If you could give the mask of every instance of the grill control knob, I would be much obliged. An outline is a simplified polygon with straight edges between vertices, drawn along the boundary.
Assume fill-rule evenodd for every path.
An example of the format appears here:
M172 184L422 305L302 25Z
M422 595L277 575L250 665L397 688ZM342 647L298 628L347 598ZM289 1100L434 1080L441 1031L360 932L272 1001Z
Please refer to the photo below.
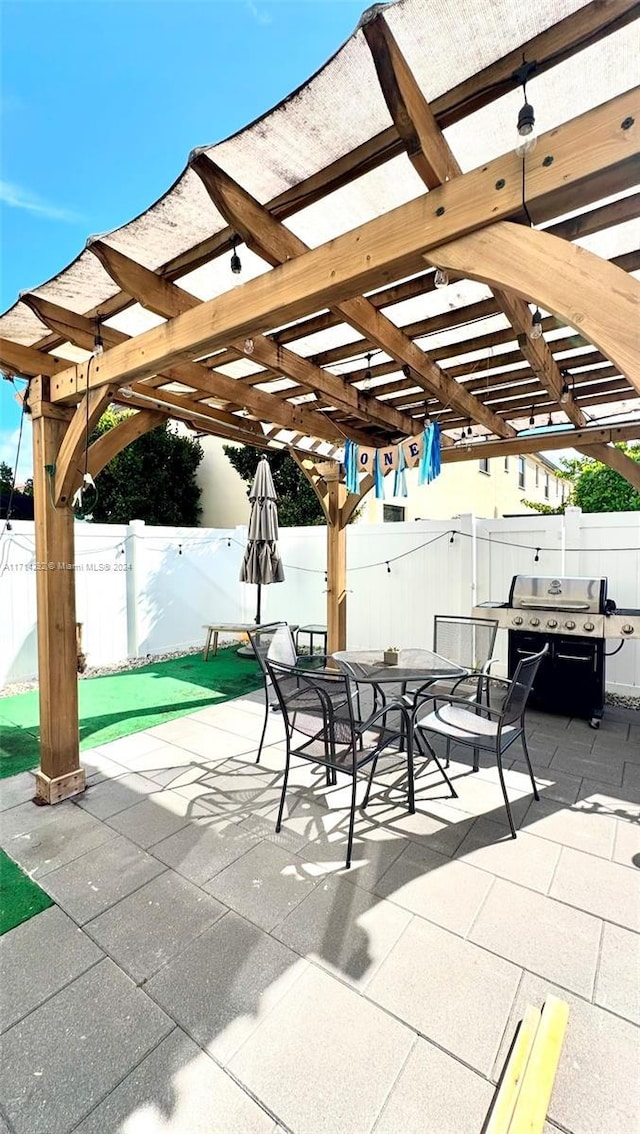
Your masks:
M584 623L583 628L586 632L591 632L595 629L593 622L589 621Z
M634 633L634 626L630 624L624 624L621 629L623 634L628 635Z
M569 620L570 621L566 621L564 625L566 629L571 630L575 629L576 625L575 621Z
M517 626L521 626L523 622L523 618L521 616L517 616L513 618L513 624Z
M530 619L530 625L534 627L538 627L540 624L540 619L536 617L534 617Z
M546 625L551 629L555 628L559 625L558 624L557 620L552 618L552 619L547 620L547 621Z

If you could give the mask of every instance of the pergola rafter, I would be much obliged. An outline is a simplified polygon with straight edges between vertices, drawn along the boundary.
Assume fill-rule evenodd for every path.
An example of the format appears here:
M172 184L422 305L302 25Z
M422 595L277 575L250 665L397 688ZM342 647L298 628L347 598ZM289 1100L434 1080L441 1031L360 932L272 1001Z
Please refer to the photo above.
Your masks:
M345 437L372 447L391 445L437 418L443 431L443 463L574 446L640 483L640 467L612 445L640 435L640 421L604 429L588 420L592 407L639 404L640 364L637 336L640 252L629 249L629 225L640 215L637 89L621 93L613 82L595 107L584 97L575 116L546 132L525 160L510 151L463 172L456 141L442 132L494 103L499 122L503 96L519 87L521 59L531 60L536 80L610 35L620 35L639 10L630 0L597 0L527 40L501 59L481 47L488 65L433 98L423 92L419 52L409 50L402 6L420 6L422 0L403 0L399 5L367 13L354 37L362 64L370 49L376 73L361 75L372 99L372 135L355 131L353 149L329 146L325 168L301 160L299 180L266 159L272 186L263 196L246 158L270 129L268 115L244 148L236 139L194 153L179 183L142 218L97 241L60 277L24 296L15 320L0 315L0 364L32 378L28 399L34 420L37 559L73 558L73 524L68 502L86 467L93 476L126 445L168 417L236 443L288 447L316 493L327 519L329 649L343 645L346 633L346 527L371 481L349 496L338 463ZM45 672L41 681L42 753L39 793L50 802L83 788L77 753L77 702L69 678ZM38 585L41 673L52 649L62 658L72 654L73 588L53 574ZM220 262L239 235L262 262L263 274L225 291ZM88 434L109 401L133 411L90 447ZM529 416L549 413L566 418L567 430L519 433ZM388 162L404 184L388 203L372 208ZM570 243L600 239L613 231L626 234L605 259ZM439 300L434 294L434 266L446 268L456 289ZM55 354L92 353L99 325L105 353L69 364ZM309 217L327 217L336 213L318 240L307 237ZM543 308L542 338L531 337L531 302ZM185 219L195 235L177 248L174 233ZM373 103L376 75L388 112L386 120ZM147 331L138 304L164 320ZM293 118L307 94L304 87L290 103ZM545 22L526 13L519 17L530 30ZM282 133L287 103L273 112ZM427 191L416 197L416 172ZM465 443L451 433L462 427Z

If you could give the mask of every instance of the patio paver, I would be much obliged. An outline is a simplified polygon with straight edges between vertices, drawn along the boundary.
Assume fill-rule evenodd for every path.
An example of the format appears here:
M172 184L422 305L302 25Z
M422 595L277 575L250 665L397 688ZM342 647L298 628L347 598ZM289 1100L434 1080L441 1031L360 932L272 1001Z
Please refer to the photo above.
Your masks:
M52 809L34 807L30 777L3 782L2 838L9 851L43 873L41 884L60 904L10 932L2 942L13 987L5 999L8 1041L24 1034L17 1050L55 1048L56 1098L50 1115L23 1062L8 1089L18 1116L10 1134L95 1134L144 1124L154 1134L201 1134L236 1129L239 1134L405 1134L478 1134L525 1001L556 994L570 1003L569 1032L544 1134L632 1134L636 1116L634 1047L640 1016L636 926L640 797L628 712L609 710L597 738L582 722L533 715L532 751L543 802L535 804L524 768L518 760L505 772L518 823L518 839L506 838L505 816L495 766L470 775L467 759L451 754L459 800L449 800L429 768L420 775L416 815L407 815L401 762L381 763L367 812L357 812L353 868L345 871L348 783L327 787L322 772L305 763L293 768L282 833L274 833L284 746L271 743L256 769L255 748L262 724L261 697L257 694L183 718L167 740L144 731L84 754L94 783L85 796ZM106 1062L101 1068L92 1021L106 1000ZM135 1017L122 1051L118 1033L132 997ZM88 1041L59 1044L68 1025ZM57 1086L62 1079L78 1080L66 1102ZM349 1057L358 1064L351 1091L345 1070Z
M104 954L62 911L54 906L16 927L0 939L0 1030L4 1031L37 1007L83 972L103 958ZM56 948L56 963L52 964L52 942Z
M16 1134L65 1134L123 1079L126 1074L172 1029L172 1021L109 960L105 959L54 996L4 1034L2 1042L3 1055L0 1065L0 1093L5 1111Z
M518 986L521 970L509 962L491 954L441 928L415 917L367 987L367 996L444 1049L485 1075L491 1069Z
M179 953L196 937L226 912L226 908L173 871L166 871L109 909L85 926L85 930L137 984L146 980L173 956Z
M175 1029L77 1128L76 1134L104 1134L134 1127L154 1134L224 1134L235 1131L239 1134L273 1134L274 1120L262 1109L205 1053L179 1029Z
M494 1092L486 1080L428 1042L418 1039L393 1089L375 1129L375 1134L425 1134L425 1120L428 1115L429 1129L439 1134L478 1134L489 1109Z
M415 1040L411 1030L326 973L310 968L283 998L230 1062L229 1067L234 1076L277 1115L285 1125L299 1134L344 1134L348 1131L369 1132Z

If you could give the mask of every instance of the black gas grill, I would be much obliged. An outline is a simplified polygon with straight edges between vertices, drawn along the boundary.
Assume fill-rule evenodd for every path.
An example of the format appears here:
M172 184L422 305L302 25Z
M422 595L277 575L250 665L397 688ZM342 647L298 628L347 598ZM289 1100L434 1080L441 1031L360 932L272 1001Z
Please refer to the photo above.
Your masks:
M560 578L518 575L513 577L508 603L483 603L474 609L474 615L487 617L487 609L508 632L508 670L510 678L522 658L538 652L547 644L548 650L539 667L529 704L543 711L585 718L597 729L603 714L605 695L605 641L612 638L640 638L640 610L616 611L616 604L607 597L607 578Z

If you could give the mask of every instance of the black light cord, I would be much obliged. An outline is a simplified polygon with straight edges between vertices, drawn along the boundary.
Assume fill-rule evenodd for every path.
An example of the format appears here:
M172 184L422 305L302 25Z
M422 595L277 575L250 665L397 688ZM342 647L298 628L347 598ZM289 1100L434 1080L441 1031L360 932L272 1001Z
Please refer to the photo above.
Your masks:
M23 430L24 420L26 413L26 402L28 391L28 386L23 399L22 405L15 463L7 508L7 513L4 527L0 535L0 539L4 536L7 530L11 531L10 521L11 517L13 500L15 492L19 460Z

